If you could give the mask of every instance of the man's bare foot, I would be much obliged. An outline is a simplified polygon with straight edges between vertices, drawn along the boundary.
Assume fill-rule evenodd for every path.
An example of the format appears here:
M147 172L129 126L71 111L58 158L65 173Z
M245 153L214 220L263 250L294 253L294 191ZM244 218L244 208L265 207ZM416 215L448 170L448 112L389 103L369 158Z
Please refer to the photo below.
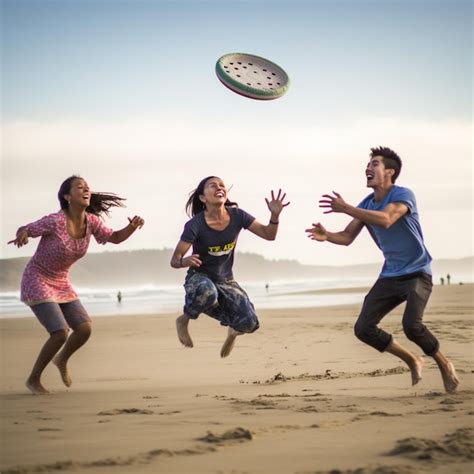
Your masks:
M445 389L447 393L454 393L456 390L460 382L458 378L454 367L452 363L448 361L446 365L439 365L442 376Z
M414 363L409 366L409 367L411 371L412 383L412 385L415 385L421 381L422 377L422 372L424 364L424 359L421 357L415 357Z
M45 388L44 388L39 380L34 380L28 379L25 384L28 389L30 390L33 395L47 395L52 393Z
M52 362L58 369L60 373L63 382L66 387L70 387L72 384L72 379L70 375L69 371L67 367L67 364L60 359L59 355L58 355L53 358Z
M186 347L193 347L193 343L188 331L189 318L183 314L176 319L176 325L178 337L180 342Z
M223 358L228 356L232 350L234 346L236 337L243 334L243 333L237 331L229 327L227 337L221 349L220 355Z

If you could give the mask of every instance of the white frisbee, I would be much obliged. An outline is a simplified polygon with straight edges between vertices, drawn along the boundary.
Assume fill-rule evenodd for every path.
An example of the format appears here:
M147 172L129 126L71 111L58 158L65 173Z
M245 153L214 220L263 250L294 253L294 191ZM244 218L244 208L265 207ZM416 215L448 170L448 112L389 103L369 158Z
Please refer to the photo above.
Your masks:
M285 71L279 66L272 62L264 58L250 54L242 53L231 53L222 56L216 63L216 74L220 81L228 88L234 92L249 98L261 100L269 100L278 98L285 94L289 86L289 78Z

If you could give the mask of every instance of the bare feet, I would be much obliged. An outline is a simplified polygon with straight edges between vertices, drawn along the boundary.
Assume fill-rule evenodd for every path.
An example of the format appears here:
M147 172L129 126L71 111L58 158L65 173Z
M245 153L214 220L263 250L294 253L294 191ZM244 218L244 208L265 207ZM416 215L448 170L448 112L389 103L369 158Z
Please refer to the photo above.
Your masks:
M176 319L176 325L178 337L180 342L186 347L193 347L193 343L188 331L189 318L183 314Z
M66 362L64 362L60 359L59 355L58 355L54 357L52 361L54 365L58 368L63 382L66 387L70 387L72 384L72 379L68 370Z
M415 357L413 363L409 365L411 372L412 381L412 385L415 385L421 381L422 377L422 372L424 364L424 359L421 357Z
M243 334L243 333L237 331L229 327L227 337L221 349L220 355L223 358L228 356L232 350L234 346L236 337Z
M446 392L451 393L455 392L460 382L458 378L454 367L452 363L448 361L446 365L441 365L439 366L442 376L444 385Z
M30 390L33 395L47 395L52 393L46 389L43 387L39 380L31 380L30 378L25 382L26 387Z

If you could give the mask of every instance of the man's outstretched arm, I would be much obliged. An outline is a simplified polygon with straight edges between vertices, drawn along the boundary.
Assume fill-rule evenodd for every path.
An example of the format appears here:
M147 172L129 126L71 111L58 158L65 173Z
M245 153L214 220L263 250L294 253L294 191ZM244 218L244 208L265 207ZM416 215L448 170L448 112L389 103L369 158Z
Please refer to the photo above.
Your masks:
M322 195L323 199L319 200L320 207L328 210L324 212L325 214L333 212L342 213L346 214L362 222L367 225L371 225L387 229L393 225L399 219L408 212L408 208L406 204L400 202L390 203L381 211L368 210L359 208L346 203L339 193L333 192L334 196L328 195Z
M329 232L319 223L313 224L312 228L306 230L310 239L318 241L327 241L339 245L350 245L358 235L364 226L364 223L358 219L353 219L342 232Z

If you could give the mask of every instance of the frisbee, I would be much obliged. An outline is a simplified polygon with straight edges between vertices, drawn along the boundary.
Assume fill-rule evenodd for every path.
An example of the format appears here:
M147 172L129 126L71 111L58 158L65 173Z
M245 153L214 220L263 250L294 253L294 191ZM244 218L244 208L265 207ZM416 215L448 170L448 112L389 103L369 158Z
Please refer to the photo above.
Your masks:
M279 98L288 90L289 84L289 78L285 71L278 65L264 58L250 54L242 53L232 53L221 56L216 64L216 73L219 80L228 88L236 93L249 98L261 100L270 100Z

